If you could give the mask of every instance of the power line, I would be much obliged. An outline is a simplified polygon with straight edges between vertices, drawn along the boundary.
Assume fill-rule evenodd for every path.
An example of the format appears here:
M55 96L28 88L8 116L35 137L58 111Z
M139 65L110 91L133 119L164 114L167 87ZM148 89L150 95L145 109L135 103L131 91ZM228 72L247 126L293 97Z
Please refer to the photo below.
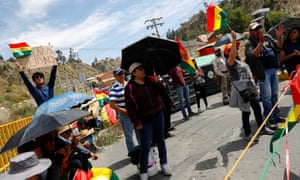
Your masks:
M147 31L149 28L153 29L151 28L155 28L156 32L156 34L159 38L160 36L158 29L158 26L161 26L165 23L157 23L157 21L159 21L163 18L161 17L157 18L154 18L146 20L144 23L145 24L149 22L153 24L147 26Z

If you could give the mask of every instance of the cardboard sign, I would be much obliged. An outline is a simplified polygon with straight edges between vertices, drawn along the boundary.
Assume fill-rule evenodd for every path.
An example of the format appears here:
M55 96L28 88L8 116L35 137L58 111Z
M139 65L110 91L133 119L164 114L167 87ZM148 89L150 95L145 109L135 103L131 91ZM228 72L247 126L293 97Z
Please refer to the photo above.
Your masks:
M25 70L29 70L34 69L46 67L56 65L57 63L57 61L55 57L52 49L51 46L39 46L37 47L32 47L32 55L23 57L18 57L17 60L24 68Z

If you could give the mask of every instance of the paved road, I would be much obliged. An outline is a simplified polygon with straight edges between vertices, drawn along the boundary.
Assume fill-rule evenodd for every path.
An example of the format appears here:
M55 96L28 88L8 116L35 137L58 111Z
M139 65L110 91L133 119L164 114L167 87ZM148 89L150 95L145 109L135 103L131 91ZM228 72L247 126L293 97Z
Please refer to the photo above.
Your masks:
M228 172L247 144L247 142L241 138L243 134L241 130L242 125L241 120L241 114L239 110L222 105L221 100L221 94L219 93L208 97L209 104L213 106L213 110L207 110L187 121L182 120L181 112L178 112L172 115L172 124L176 126L175 136L166 140L168 152L168 160L173 173L172 177L164 177L161 173L149 179L156 180L164 179L181 180L198 180L203 179L214 180L223 179ZM268 161L270 155L269 150L269 143L271 136L264 135L259 138L259 142L251 146L232 174L231 179L238 180L255 180L259 179ZM95 167L103 166L112 168L122 180L138 180L137 168L128 161L124 139L124 137L112 145L105 147L103 152L99 153L99 160L92 162ZM296 125L289 135L289 142L291 161L291 179L300 179L299 164L300 166L300 142L297 140L300 135L299 126ZM276 155L274 158L274 165L272 164L266 173L265 180L279 180L284 179L285 159L285 140L279 146L278 152L280 156ZM283 115L286 115L292 101L290 95L285 95L281 101L279 106ZM253 127L253 131L257 128L254 119L253 115L251 115L251 123ZM281 85L288 83L282 81ZM196 106L192 105L195 112ZM202 107L204 107L202 100L201 102Z

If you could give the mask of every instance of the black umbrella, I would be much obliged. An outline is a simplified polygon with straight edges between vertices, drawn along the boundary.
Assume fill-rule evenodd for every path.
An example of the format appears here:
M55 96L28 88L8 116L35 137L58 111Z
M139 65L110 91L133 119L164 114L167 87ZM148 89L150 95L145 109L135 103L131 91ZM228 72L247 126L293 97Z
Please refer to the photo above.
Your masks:
M176 41L147 36L144 38L128 46L122 50L122 57L121 68L127 70L129 69L130 65L136 62L141 62L143 65L148 75L154 75L152 74L162 75L167 74L173 67L182 62L180 53L178 45Z
M70 110L48 113L40 115L35 121L33 121L26 126L20 130L9 139L1 150L0 152L2 153L8 150L15 148L24 144L30 141L31 140L41 136L62 126L72 122L88 115L89 113L90 112L73 109Z
M232 38L230 33L226 33L226 34L220 37L216 42L214 46L217 47L227 44L231 43L232 42ZM244 34L240 33L236 33L236 40L240 40L244 38Z
M286 18L279 23L269 29L268 33L274 38L276 38L276 30L280 25L284 25L286 29L286 30L283 36L284 36L284 40L287 37L288 33L289 30L294 27L300 27L300 18L294 17L289 17L291 18Z

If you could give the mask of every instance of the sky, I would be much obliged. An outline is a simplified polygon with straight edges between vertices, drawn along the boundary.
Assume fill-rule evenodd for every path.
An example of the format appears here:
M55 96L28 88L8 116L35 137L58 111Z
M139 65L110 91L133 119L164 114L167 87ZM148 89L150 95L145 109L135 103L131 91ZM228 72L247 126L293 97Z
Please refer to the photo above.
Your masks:
M160 37L165 38L168 29L175 30L180 27L180 24L186 22L195 14L202 10L206 11L204 4L215 1L197 0L198 1L189 0L0 0L0 54L6 59L12 56L8 45L9 43L26 42L32 47L38 46L51 45L54 51L58 49L62 50L64 56L69 56L69 48L73 48L75 53L82 59L84 63L91 64L96 57L99 60L107 57L112 58L121 57L121 50L132 43L149 35L155 33L155 29L147 29L146 27L153 24L149 22L145 23L146 20L163 17L156 22L164 24L158 27Z

